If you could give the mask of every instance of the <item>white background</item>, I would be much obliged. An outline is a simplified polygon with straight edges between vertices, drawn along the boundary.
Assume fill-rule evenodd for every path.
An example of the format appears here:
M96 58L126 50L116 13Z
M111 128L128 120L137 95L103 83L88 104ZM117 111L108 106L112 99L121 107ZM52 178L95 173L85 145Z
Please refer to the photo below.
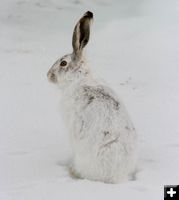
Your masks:
M69 200L73 199L106 200L128 200L133 199L138 200L151 199L156 200L163 199L163 184L173 185L179 183L179 52L179 0L94 0L90 1L78 0L0 0L0 6L0 200ZM94 74L107 81L123 100L134 123L139 136L139 160L136 180L117 185L107 184L85 180L75 180L70 177L66 168L71 155L71 150L67 133L60 115L60 91L47 81L46 74L51 65L60 57L67 53L71 53L71 39L74 26L77 21L88 9L94 12L94 18L91 39L86 49L86 57Z

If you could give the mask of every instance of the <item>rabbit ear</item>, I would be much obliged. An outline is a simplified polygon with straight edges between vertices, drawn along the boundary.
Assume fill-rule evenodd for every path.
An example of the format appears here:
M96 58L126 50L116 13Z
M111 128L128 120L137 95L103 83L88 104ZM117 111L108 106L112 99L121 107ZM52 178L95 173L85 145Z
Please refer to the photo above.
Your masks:
M89 11L87 11L80 20L79 20L74 29L73 36L72 40L73 52L74 53L76 58L80 58L82 54L83 48L85 47L89 40L90 32L90 25L91 21L93 18L93 13Z

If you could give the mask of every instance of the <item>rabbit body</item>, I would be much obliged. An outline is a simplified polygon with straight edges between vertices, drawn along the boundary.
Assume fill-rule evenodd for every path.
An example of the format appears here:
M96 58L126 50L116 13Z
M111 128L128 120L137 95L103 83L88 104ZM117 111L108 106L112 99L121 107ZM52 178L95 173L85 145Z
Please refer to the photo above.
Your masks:
M61 59L58 59L48 72L48 77L50 81L60 86L62 91L62 97L61 104L63 109L64 117L70 136L73 152L73 160L70 167L71 173L77 177L91 179L89 180L102 181L108 183L119 183L129 179L130 174L134 173L136 162L136 149L137 136L135 130L123 104L112 90L107 86L94 78L90 72L89 68L85 64L82 52L87 43L88 43L90 31L90 22L93 17L92 13L88 11L79 21L76 25L74 30L72 42L73 48L73 53L62 57Z
M111 89L88 77L74 81L71 85L64 89L62 101L61 103L64 111L65 121L69 131L73 150L74 153L73 160L71 167L71 172L77 177L110 183L116 183L124 181L128 179L130 174L135 170L136 133L124 106Z

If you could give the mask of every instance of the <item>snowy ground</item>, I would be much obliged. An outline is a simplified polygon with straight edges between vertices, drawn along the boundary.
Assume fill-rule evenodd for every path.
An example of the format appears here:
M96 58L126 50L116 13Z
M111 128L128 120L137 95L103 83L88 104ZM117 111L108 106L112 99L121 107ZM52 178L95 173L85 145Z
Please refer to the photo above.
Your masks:
M102 199L125 200L134 199L138 200L149 199L163 199L163 184L179 184L179 54L179 0L173 0L94 0L90 1L78 0L0 0L0 7L0 128L0 200L51 200L90 199L97 200ZM78 19L87 9L94 12L94 21L91 40L86 50L86 54L93 71L108 82L124 101L138 131L140 149L137 179L120 185L113 185L85 180L74 180L68 174L66 167L71 155L70 147L66 130L60 117L59 92L53 85L49 84L46 78L46 72L57 58L71 51L71 37L74 25Z

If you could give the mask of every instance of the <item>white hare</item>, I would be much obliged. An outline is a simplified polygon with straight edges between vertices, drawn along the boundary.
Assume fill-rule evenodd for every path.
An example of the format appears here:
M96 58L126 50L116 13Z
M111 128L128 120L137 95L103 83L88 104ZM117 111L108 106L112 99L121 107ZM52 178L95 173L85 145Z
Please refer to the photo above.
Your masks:
M62 105L64 113L65 122L70 135L72 148L74 154L72 163L70 167L70 172L77 177L82 178L109 183L119 183L129 179L135 169L136 157L136 142L137 138L134 127L129 118L124 106L112 90L105 85L94 79L85 63L83 56L83 50L88 42L90 34L90 24L94 14L88 10L83 16L76 25L74 29L72 42L73 50L73 54L66 55L56 61L49 71L47 75L50 81L59 85L62 91Z

